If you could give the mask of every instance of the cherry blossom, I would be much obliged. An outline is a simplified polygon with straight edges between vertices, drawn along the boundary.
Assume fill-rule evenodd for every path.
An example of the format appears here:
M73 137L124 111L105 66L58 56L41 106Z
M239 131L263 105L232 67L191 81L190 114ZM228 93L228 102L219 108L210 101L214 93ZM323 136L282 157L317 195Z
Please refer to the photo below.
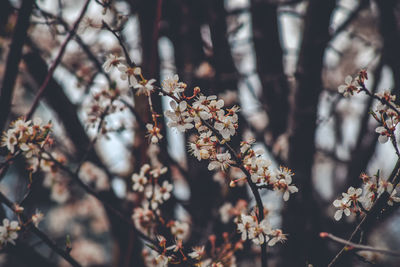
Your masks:
M181 82L179 82L179 76L176 74L172 76L168 76L162 83L162 88L166 93L171 94L177 94L185 91L187 85L185 83Z
M355 81L353 81L353 79L349 74L345 79L345 83L344 85L340 85L338 88L339 93L343 94L344 97L348 97L354 94L354 92L358 90L356 86Z
M225 171L229 166L231 162L231 154L227 151L228 152L217 154L216 156L216 160L211 161L208 166L208 170L219 170Z
M103 65L103 69L108 73L114 68L118 67L118 65L120 65L123 60L124 62L125 58L123 57L119 57L113 54L108 54L106 58L107 58Z
M11 221L10 223L9 219L5 218L4 220L3 218L3 224L4 225L0 226L0 246L3 246L7 244L7 243L11 243L15 245L15 241L18 237L18 235L17 233L20 229L19 223L16 221Z
M350 204L349 199L345 198L341 198L343 199L336 199L333 203L333 205L337 208L339 208L340 209L336 211L334 216L335 220L339 221L342 217L343 213L347 216L349 216L351 213L349 207L350 209Z
M188 129L190 129L194 127L195 126L191 123L193 122L193 118L189 116L189 114L187 111L187 102L185 101L181 101L178 105L175 101L171 101L170 104L172 111L170 110L165 111L165 116L171 120L167 123L168 127L176 128L180 132L184 132Z

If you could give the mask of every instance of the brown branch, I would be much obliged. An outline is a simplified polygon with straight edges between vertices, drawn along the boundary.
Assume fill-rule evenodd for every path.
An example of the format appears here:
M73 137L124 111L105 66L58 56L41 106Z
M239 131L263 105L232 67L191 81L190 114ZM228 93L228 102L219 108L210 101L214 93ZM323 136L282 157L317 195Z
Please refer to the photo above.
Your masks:
M397 257L400 257L400 252L389 250L374 247L365 245L357 244L344 239L338 237L332 234L324 232L321 232L320 235L321 238L328 238L338 243L345 245L348 250L354 250L352 249L360 250L376 252L385 254Z
M260 223L264 218L264 208L258 188L251 178L251 175L248 170L244 167L242 159L238 155L237 153L227 141L221 145L227 148L233 158L236 162L238 168L246 175L246 179L249 185L256 202L256 204L258 211L257 217ZM214 133L219 139L223 140L223 138L219 132L210 124L206 120L201 119L202 123ZM266 244L265 242L259 246L261 246L261 252L262 266L266 266L267 262L266 248ZM179 103L179 99L172 95L167 93L160 88L156 87L157 92L165 96L167 96Z
M370 210L362 219L351 234L349 238L348 237L348 242L351 242L359 230L371 223L379 214L386 205L387 207L387 202L390 196L386 191L382 195L377 198ZM393 183L393 188L397 188L396 187L400 180L400 158L396 164L390 176L387 181ZM335 256L331 261L328 266L329 267L334 266L337 261L343 254L347 246L344 246Z
M158 247L158 243L142 233L142 232L138 230L132 221L124 216L123 213L116 208L112 205L98 193L90 187L79 178L78 174L62 164L52 157L51 153L46 153L50 158L60 169L64 171L86 192L94 197L98 200L110 211L115 215L123 222L131 226L133 230L139 237L148 242Z
M296 74L297 84L291 96L292 100L289 121L289 141L288 164L296 173L296 184L300 190L295 197L289 199L283 212L283 227L290 237L284 249L283 265L294 266L307 261L317 266L324 266L327 262L329 250L318 236L323 219L322 210L312 208L318 201L314 188L312 177L312 171L315 153L315 136L317 125L317 113L319 98L323 85L321 76L324 63L323 59L329 40L329 28L331 24L331 16L336 6L336 0L321 1L317 0L309 0L307 10L304 19L304 28L302 41L299 53Z
M361 11L367 7L368 7L369 3L369 0L360 0L359 3L359 4L348 16L336 29L330 36L329 40L330 42L334 41L336 37L350 25L357 17Z
M79 45L86 54L88 58L92 61L98 71L103 74L106 78L109 84L111 84L111 79L109 75L104 70L101 63L93 53L90 48L82 39L78 34L75 34L74 38ZM71 30L67 22L62 18L43 10L38 7L37 7L42 15L46 17L46 18L49 17L53 19L58 21L64 28L65 31L68 32Z
M75 34L80 22L85 14L87 9L90 2L90 0L86 0L86 1L81 11L79 16L75 22L72 28L69 32L60 49L56 58L49 69L48 73L36 96L30 109L26 115L26 120L30 119L30 118L38 105L39 101L47 86L56 68L59 64L61 61L67 46L69 42Z
M23 46L27 35L27 30L29 26L30 17L33 7L34 0L24 0L21 7L19 11L17 22L14 31L11 45L9 54L8 54L2 86L0 93L0 130L4 128L9 114L11 109L11 104L14 87L15 83L18 73L18 67L21 59L22 51Z
M104 21L102 21L103 25L103 27L113 34L115 36L124 52L127 63L130 67L136 66L136 64L132 61L128 51L125 45L124 46L124 41L122 37L118 31L114 30Z
M63 249L56 245L45 233L40 230L30 221L28 219L24 214L16 211L15 208L15 204L10 200L1 192L0 193L0 202L4 203L4 204L12 210L15 214L21 218L24 223L28 223L24 227L32 232L36 235L45 243L55 252L62 257L73 266L76 267L82 267L72 256Z

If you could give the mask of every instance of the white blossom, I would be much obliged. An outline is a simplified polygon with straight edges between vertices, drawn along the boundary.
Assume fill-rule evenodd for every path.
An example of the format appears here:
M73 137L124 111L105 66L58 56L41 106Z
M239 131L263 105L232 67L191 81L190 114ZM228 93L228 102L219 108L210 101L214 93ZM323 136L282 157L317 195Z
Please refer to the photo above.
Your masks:
M179 82L179 76L176 74L172 76L168 76L162 83L162 89L167 93L171 94L184 92L185 88L186 88L186 84L182 82Z
M287 240L286 235L281 232L283 231L279 229L275 229L270 232L270 234L272 237L268 243L269 246L273 246L278 242L285 242L283 241Z
M227 150L225 153L221 153L216 155L216 160L211 161L208 166L208 170L220 170L224 171L227 169L231 162L231 156L229 152Z
M393 206L393 204L394 202L399 203L400 201L400 197L398 197L396 196L397 192L395 188L390 195L389 199L387 203L389 204L387 205Z
M218 121L216 121L214 125L215 129L219 131L223 138L229 140L231 135L232 136L235 135L236 130L235 125L237 123L238 119L237 114L235 114L232 116L224 116L221 114L223 113L219 113L221 116L218 117Z
M9 219L5 218L4 220L3 218L3 224L4 225L0 226L0 245L3 246L7 244L7 243L11 243L15 245L15 241L18 237L18 235L17 233L20 229L19 223L16 221L11 221L10 223Z
M153 79L151 79L149 80L140 81L136 84L132 86L136 89L138 89L137 90L136 94L138 95L143 94L149 96L151 92L154 88L154 87L153 83L157 80Z
M172 111L170 110L165 111L165 116L171 120L167 123L168 127L172 127L177 128L179 132L184 132L188 129L190 129L194 127L193 123L193 118L189 116L189 114L187 111L187 102L185 101L181 101L178 105L175 101L171 101L170 104Z
M119 66L121 62L125 60L123 57L119 57L113 54L109 54L108 56L107 54L107 58L103 65L103 68L107 73L111 71L114 68Z
M189 233L189 224L185 222L175 221L171 227L171 232L177 239L182 240L186 239Z
M339 93L343 94L344 97L348 97L352 95L353 95L354 91L358 90L357 89L355 82L351 76L349 74L345 79L345 83L344 85L340 85L338 88Z
M348 199L347 198L344 198L340 199L336 199L333 203L333 205L337 208L339 208L340 209L336 211L334 216L335 220L339 221L342 217L343 213L347 216L349 216L351 212L350 211L350 203Z

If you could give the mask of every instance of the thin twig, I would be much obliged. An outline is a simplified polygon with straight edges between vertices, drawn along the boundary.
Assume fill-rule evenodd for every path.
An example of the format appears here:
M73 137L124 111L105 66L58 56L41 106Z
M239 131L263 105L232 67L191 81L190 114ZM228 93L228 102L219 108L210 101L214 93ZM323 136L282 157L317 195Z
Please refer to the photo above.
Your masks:
M54 159L50 153L46 153L50 158L50 160L56 164L59 168L67 173L81 188L89 194L91 195L101 202L104 206L125 223L131 226L132 226L133 231L141 238L146 241L156 246L158 246L157 242L151 239L138 230L131 220L125 217L121 211L120 211L112 205L99 194L90 187L80 179L78 175L67 167L62 164L55 159Z
M69 263L73 266L76 267L82 267L72 256L63 249L56 245L45 233L40 230L22 213L15 210L15 204L10 200L1 192L0 193L0 202L4 203L7 207L8 207L18 216L19 216L26 225L24 227L32 232L36 235L45 243L55 252L62 257Z
M82 39L77 33L74 37L76 41L81 47L86 54L87 56L93 63L99 72L103 74L106 78L109 84L111 84L111 80L110 76L106 73L102 67L102 65L95 55L93 53L89 47ZM52 14L37 7L42 15L45 17L49 17L55 20L56 20L64 27L65 31L69 32L70 30L68 23L63 19Z
M104 29L105 28L115 36L124 52L127 62L127 64L131 67L137 66L136 65L133 61L132 61L130 56L129 55L128 51L125 45L121 35L117 32L119 31L114 30L104 21L102 21L103 25Z
M326 232L321 232L320 235L321 238L329 238L334 241L344 245L346 246L348 250L353 250L353 249L357 250L361 250L370 251L381 253L397 257L400 257L400 252L389 250L378 248L372 247L372 246L357 244L344 239L338 237Z
M22 5L18 13L18 17L16 25L14 29L12 40L9 53L7 59L2 85L0 92L0 130L4 128L8 116L11 109L11 104L14 86L18 73L18 68L21 58L22 53L22 49L26 39L27 34L27 30L29 26L30 17L33 7L34 0L29 0L25 1L22 1Z
M390 196L387 192L386 192L377 198L370 210L362 219L358 225L356 227L350 236L347 241L351 242L360 229L376 215L380 212L385 205L387 205L387 202ZM390 176L387 181L392 183L394 188L396 187L400 180L400 160L399 158ZM329 267L334 266L334 265L344 252L346 248L346 246L344 246L335 256L331 261L328 266Z
M48 73L36 96L30 109L26 115L26 121L30 118L37 107L40 99L50 80L53 75L54 71L61 61L67 46L69 42L75 34L80 22L82 19L87 9L90 2L90 0L86 0L86 1L77 20L75 22L72 28L69 32L60 49L56 58L49 69Z
M365 86L365 84L362 84L361 87L361 91L366 93L368 96L378 100L379 101L383 104L388 106L389 107L400 116L400 111L388 101L380 97L375 94L372 94Z
M247 169L243 166L242 161L238 156L235 150L230 146L228 142L226 142L222 145L227 148L241 170L243 171L245 175L251 190L254 196L258 210L258 214L257 216L260 223L264 218L264 207L261 198L260 194L256 185L252 182L250 174ZM118 40L124 51L128 65L129 61L133 66L136 66L129 56L123 42L122 38L114 31L104 22L103 23L106 29L113 33ZM266 244L265 241L261 246L261 256L262 266L266 266L267 259ZM178 98L171 94L169 94L158 87L154 86L154 90L162 95L170 97L178 103L180 102ZM219 139L223 139L219 132L211 125L206 121L202 119L202 121Z

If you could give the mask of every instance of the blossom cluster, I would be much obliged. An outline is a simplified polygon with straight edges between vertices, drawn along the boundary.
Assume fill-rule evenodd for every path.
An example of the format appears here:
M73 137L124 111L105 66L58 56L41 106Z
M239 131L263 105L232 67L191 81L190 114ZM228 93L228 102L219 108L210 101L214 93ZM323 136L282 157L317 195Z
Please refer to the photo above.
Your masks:
M243 158L243 163L248 172L250 173L252 182L260 186L268 188L278 192L283 192L283 198L286 202L289 198L291 193L295 193L298 192L298 188L292 184L292 177L294 174L289 168L281 166L279 169L272 169L272 165L271 161L262 157L262 151L254 151L251 146L251 142L241 142L241 158Z
M137 91L137 94L144 94L149 95L154 88L153 84L155 81L155 79L145 80L142 74L140 67L133 66L129 66L126 62L125 58L116 56L117 55L109 54L107 58L103 65L103 67L106 72L110 72L114 69L117 69L119 71L121 80L125 80L129 82L129 87L131 87Z
M236 258L234 254L237 250L242 250L243 245L241 240L232 243L229 237L228 233L224 232L222 235L223 242L217 246L215 235L210 235L208 239L209 246L199 246L192 247L190 252L184 249L181 240L177 240L174 244L168 245L165 237L158 235L157 239L159 243L160 251L146 249L142 252L147 266L161 267L168 266L168 263L177 264L184 262L189 266L211 267L236 267Z
M290 193L294 193L298 191L297 187L292 184L292 178L293 174L289 168L281 167L276 170L272 170L270 161L262 157L262 153L256 153L252 148L252 142L242 142L240 157L243 162L235 162L230 151L223 150L223 146L225 142L229 141L231 137L235 135L238 127L238 118L237 111L240 109L236 106L229 109L224 110L224 101L216 96L207 96L199 95L190 103L186 102L187 97L178 95L181 90L181 86L176 85L176 90L170 88L162 89L166 92L172 92L179 96L169 103L172 109L165 111L165 116L170 120L167 125L176 129L180 132L184 132L190 129L196 129L198 133L195 137L193 141L189 142L189 149L194 156L199 160L209 160L208 169L226 171L230 166L242 164L251 175L251 179L253 183L263 185L273 190L282 192L285 202L289 199ZM177 77L175 74L174 78L169 78L163 83L172 84L177 84ZM195 94L200 92L200 88L196 88Z
M8 243L16 244L15 243L15 241L18 237L18 233L17 233L20 229L19 223L16 221L12 221L10 222L7 218L3 219L3 225L0 226L0 248Z
M268 243L269 246L274 246L278 242L282 242L286 240L286 237L280 229L272 229L267 219L263 219L260 223L257 218L254 214L248 215L246 214L242 214L235 219L237 226L238 232L240 232L242 240L247 240L247 239L251 240L258 245L269 242Z
M136 227L142 231L150 234L155 233L155 227L157 226L158 218L161 218L160 209L159 209L161 205L171 198L171 194L174 186L165 179L160 185L159 180L162 175L166 173L168 169L165 167L157 167L152 169L149 164L144 164L141 168L139 173L134 173L132 176L132 187L133 191L142 194L143 198L144 198L142 206L135 208L132 217ZM164 225L169 228L172 235L178 240L184 240L188 237L189 231L189 227L188 223L175 220L173 220Z
M186 97L185 92L187 85L179 80L179 75L168 76L161 84L161 88L157 88L153 85L154 80L147 81L142 75L140 67L127 66L125 58L109 55L103 66L108 73L113 69L120 71L120 79L129 81L129 85L135 89L137 93L143 93L147 95L156 90L161 94L171 97L170 108L163 113L168 120L167 126L176 129L180 132L185 132L194 129L198 132L189 144L189 151L199 160L209 160L208 170L225 171L231 166L243 165L250 174L252 182L273 190L282 192L285 202L289 199L290 194L298 191L297 187L291 183L293 174L290 169L283 167L272 171L270 161L263 158L261 153L255 153L251 146L253 142L242 142L240 156L241 162L232 158L231 151L225 150L224 146L236 133L238 126L238 107L224 108L225 103L215 95L205 96L201 94L201 89L196 87L192 96ZM146 125L151 142L156 144L162 137L154 115L152 124ZM143 175L136 175L136 189L144 190L143 181L147 181ZM160 201L155 200L151 202L154 205ZM159 195L155 194L156 198L160 199ZM234 185L239 181L233 180Z
M400 112L400 106L395 103L396 96L391 94L390 91L385 90L387 91L381 92L375 95L384 101L378 103L375 112L374 117L382 126L377 127L375 131L379 134L378 139L380 143L386 143L391 137L395 142L395 138L394 134L400 119L399 110Z
M86 104L85 108L87 117L86 120L88 126L93 128L98 127L100 122L104 120L105 116L114 113L118 111L122 111L125 107L123 103L118 100L122 93L118 88L112 88L110 89L102 89L98 91L92 93L90 101ZM100 125L101 129L101 133L106 133L110 130L107 130L104 122Z
M261 152L256 152L252 149L253 141L241 142L240 153L236 154L229 144L238 127L238 106L226 108L224 101L215 95L207 96L203 95L200 88L195 87L191 96L185 95L187 85L179 80L178 74L168 77L162 82L160 88L154 85L155 79L146 80L139 67L125 63L130 60L110 54L103 66L106 72L118 71L121 80L125 80L134 93L148 96L153 122L146 124L149 138L152 143L158 143L162 136L156 118L160 116L153 111L150 94L155 92L170 98L170 108L163 113L167 119L167 126L183 133L188 131L195 133L188 144L189 150L197 160L209 160L208 169L212 171L218 171L225 172L236 168L242 175L238 178L231 178L231 186L235 186L245 180L254 185L259 189L265 188L281 192L285 201L289 199L290 194L298 191L297 187L291 183L293 174L290 169L283 167L274 170L270 161L263 158ZM218 260L206 257L204 247L197 247L190 253L183 249L183 243L190 231L188 223L176 220L165 222L161 213L160 206L171 197L172 184L165 180L161 182L160 176L168 172L164 166L152 169L150 165L146 164L141 167L139 173L132 174L132 190L141 197L142 205L134 209L132 218L136 227L143 232L151 236L156 236L159 242L159 246L151 251L146 251L143 255L149 266L165 266L169 263L179 263L190 259L198 266L235 266L235 259L233 252L239 249L240 245L233 247L226 234L226 244ZM224 221L229 221L233 216L242 237L238 245L250 238L255 244L262 244L267 242L271 246L278 242L287 239L280 229L272 229L267 219L258 222L256 215L245 215L247 211L247 205L242 202L235 207L225 207ZM160 226L164 229L168 229L175 241L174 243L159 234L158 230ZM94 118L99 117L100 113L92 113ZM233 209L237 209L235 213L230 213Z
M342 197L334 201L333 204L338 210L335 213L334 217L338 222L342 217L344 213L347 217L351 214L360 214L364 212L370 210L373 204L378 197L385 192L389 193L388 205L392 206L394 202L400 202L400 197L397 197L397 192L392 183L382 178L378 172L376 175L370 176L364 173L360 177L363 182L363 188L358 188L350 187L346 193L342 193Z
M160 167L152 169L149 164L144 164L141 168L139 173L133 173L132 178L133 185L132 187L133 191L139 192L143 192L150 205L153 210L157 209L159 205L170 199L173 186L165 179L161 185L161 186L157 183L160 176L166 173L168 169L165 167L160 168Z
M396 96L390 93L390 91L386 90L383 92L379 92L374 95L372 95L365 86L365 81L368 77L365 70L361 70L358 75L354 80L350 75L345 78L345 84L338 87L338 91L346 97L352 96L355 93L364 92L371 96L379 100L379 102L376 107L372 114L374 118L380 125L375 130L379 135L378 139L380 143L385 143L391 138L394 144L396 140L394 134L395 131L400 119L400 106L395 103Z
M34 156L40 156L43 148L46 144L51 144L52 140L49 135L52 126L50 122L48 124L42 125L42 122L40 118L36 118L32 121L33 120L24 120L23 118L19 118L10 124L10 128L5 132L3 134L1 140L1 146L7 147L7 148L11 154L15 154L20 151L28 159Z

